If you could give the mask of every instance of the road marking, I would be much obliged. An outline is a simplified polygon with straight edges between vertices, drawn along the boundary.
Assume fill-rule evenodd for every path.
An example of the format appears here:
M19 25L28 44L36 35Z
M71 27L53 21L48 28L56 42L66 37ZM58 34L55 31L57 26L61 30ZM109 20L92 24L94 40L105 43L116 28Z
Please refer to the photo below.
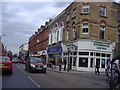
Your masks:
M39 86L30 76L26 75L26 73L22 70L19 68L20 67L15 64L15 66L23 72L34 84L40 88L40 84Z
M32 82L40 88L40 84L39 86L30 76L27 76Z

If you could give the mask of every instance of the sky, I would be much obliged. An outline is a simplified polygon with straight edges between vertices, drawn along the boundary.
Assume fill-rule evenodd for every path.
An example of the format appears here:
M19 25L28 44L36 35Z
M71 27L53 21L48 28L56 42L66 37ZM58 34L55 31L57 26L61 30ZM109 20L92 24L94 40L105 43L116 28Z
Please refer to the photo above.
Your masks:
M0 28L0 35L1 35L3 44L7 47L7 50L11 50L14 53L18 53L19 47L20 46L25 43L28 42L28 38L37 31L38 28L51 18L54 18L68 6L73 0L72 0L69 2L53 2L55 1L47 2L43 1L37 2L24 2L21 1L17 2L10 2L9 0L1 3L0 1L0 9L3 9L1 10L0 11L0 26L3 26L1 27ZM118 1L120 0L115 0ZM2 36L1 34L2 32Z

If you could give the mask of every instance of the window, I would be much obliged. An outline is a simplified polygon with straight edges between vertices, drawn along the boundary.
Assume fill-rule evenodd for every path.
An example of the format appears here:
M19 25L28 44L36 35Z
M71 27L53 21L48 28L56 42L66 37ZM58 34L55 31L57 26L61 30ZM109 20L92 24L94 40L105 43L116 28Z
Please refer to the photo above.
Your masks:
M74 28L73 26L72 35L73 40L77 39L76 38L75 26Z
M79 55L89 55L89 52L79 52Z
M118 29L118 41L120 41L120 29Z
M94 58L91 58L90 63L90 67L93 68L95 67L95 62Z
M100 39L104 39L105 37L105 26L100 26Z
M96 56L100 56L100 53L96 53Z
M82 34L88 34L88 23L83 23L82 26Z
M53 40L52 41L53 35L51 33L51 42L50 40L51 44Z
M57 41L59 41L59 31L57 31Z
M76 61L77 57L73 57L73 66L76 66Z
M70 20L70 14L68 14L67 17L67 22L71 21Z
M80 56L79 61L79 67L88 67L88 58L81 58Z
M101 68L105 68L105 59L102 59L101 66Z
M120 12L118 12L118 20L120 20Z
M83 8L82 13L85 14L89 13L89 9L90 5L88 4L86 4L82 6Z
M76 7L73 11L73 18L76 17Z
M69 40L69 31L67 31L66 34L66 40Z
M100 7L100 16L106 16L106 7Z

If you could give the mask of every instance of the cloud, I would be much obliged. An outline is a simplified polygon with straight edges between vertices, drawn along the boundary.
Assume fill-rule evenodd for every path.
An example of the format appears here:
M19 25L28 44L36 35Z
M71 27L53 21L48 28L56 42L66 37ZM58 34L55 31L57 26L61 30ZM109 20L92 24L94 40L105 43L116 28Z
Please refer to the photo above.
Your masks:
M60 6L59 3L57 2L3 2L2 5L2 33L6 35L3 39L5 46L14 51L14 53L16 49L18 52L18 49L20 45L25 43L28 42L28 38L33 34L34 34L37 29L47 21L51 18L53 17L54 19L67 5L67 3L60 3ZM57 6L58 4L59 6Z

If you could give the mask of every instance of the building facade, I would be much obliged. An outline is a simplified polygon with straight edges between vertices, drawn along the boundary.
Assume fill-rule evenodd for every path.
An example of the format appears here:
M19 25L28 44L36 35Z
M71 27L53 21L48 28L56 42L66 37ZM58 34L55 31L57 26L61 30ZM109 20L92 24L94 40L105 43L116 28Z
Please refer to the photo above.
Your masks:
M117 53L117 55L120 55L119 50L120 47L119 42L120 42L119 39L120 38L119 33L119 29L120 19L119 21L120 15L119 17L120 4L112 2L74 2L65 10L67 11L66 18L66 22L64 31L63 36L64 37L63 40L64 44L63 45L63 59L64 57L66 58L69 60L70 60L71 65L71 69L77 70L88 71L94 71L97 62L100 62L100 71L105 71L106 63L106 61L108 57L113 58L114 54ZM68 51L69 48L69 53Z
M29 52L32 53L44 50L47 50L44 52L46 52L48 60L55 59L56 63L57 66L60 58L64 61L64 59L65 59L70 62L70 68L74 70L85 71L95 71L95 67L97 62L100 62L100 71L105 71L106 63L107 58L110 57L111 59L115 56L118 55L120 56L120 4L113 2L73 2L54 19L50 22L47 24L47 28L43 27L40 27L45 29L43 29L38 30L29 40ZM46 39L46 43L44 45L43 43ZM42 40L39 40L43 38L44 37L46 37ZM45 32L45 34L42 33Z

